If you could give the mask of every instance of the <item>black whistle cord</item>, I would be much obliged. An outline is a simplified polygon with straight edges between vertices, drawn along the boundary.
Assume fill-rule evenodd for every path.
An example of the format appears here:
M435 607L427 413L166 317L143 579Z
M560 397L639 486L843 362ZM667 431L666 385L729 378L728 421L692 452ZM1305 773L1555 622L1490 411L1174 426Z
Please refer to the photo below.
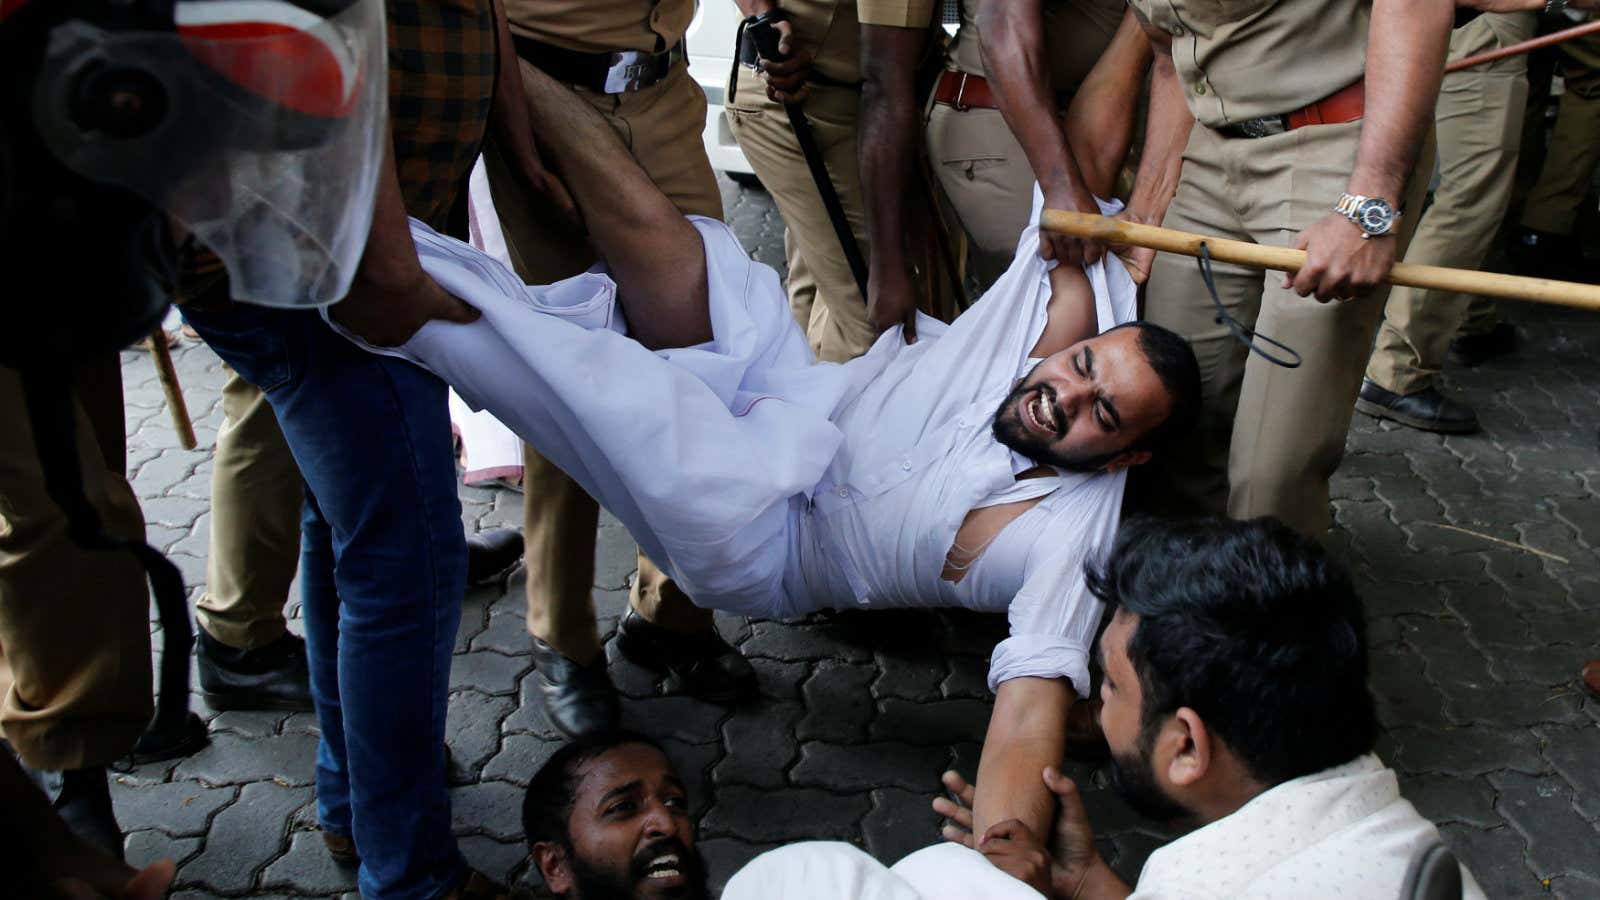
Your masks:
M181 573L162 553L142 541L132 541L107 534L99 515L85 495L76 439L75 406L70 382L61 370L30 368L21 372L26 405L48 494L67 515L70 537L83 549L104 552L129 551L140 561L149 578L163 637L155 717L151 729L181 731L188 716L190 654L194 640Z
M1273 364L1289 369L1298 368L1303 362L1301 355L1288 345L1246 327L1231 315L1223 305L1215 285L1208 246L1202 240L1197 262L1203 279L1217 312L1214 321L1218 324L1225 324L1233 335L1250 350ZM1283 352L1287 357L1276 356L1261 348L1263 343Z

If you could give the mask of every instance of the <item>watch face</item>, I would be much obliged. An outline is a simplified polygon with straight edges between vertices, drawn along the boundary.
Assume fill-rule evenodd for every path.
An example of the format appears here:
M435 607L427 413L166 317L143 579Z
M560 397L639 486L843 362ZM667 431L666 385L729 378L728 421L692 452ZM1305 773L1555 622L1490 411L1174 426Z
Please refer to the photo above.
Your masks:
M1356 212L1356 222L1367 234L1378 235L1387 234L1393 224L1395 215L1392 207L1386 202L1380 199L1368 199L1359 206Z

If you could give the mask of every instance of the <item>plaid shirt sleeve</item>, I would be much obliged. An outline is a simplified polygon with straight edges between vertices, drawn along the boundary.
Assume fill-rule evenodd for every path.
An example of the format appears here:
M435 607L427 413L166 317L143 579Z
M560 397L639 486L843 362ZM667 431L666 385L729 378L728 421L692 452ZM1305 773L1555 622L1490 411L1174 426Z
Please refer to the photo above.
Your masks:
M491 0L388 0L389 114L400 187L410 215L444 231L483 142L492 103L498 61L495 23Z

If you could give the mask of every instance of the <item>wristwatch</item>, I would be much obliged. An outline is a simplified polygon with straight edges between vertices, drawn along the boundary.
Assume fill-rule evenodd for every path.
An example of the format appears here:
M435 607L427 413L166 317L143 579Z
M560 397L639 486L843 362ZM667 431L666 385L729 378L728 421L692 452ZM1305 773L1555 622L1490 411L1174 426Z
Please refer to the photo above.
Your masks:
M1364 239L1392 235L1401 213L1383 199L1343 193L1334 207L1335 211L1348 219L1360 229Z

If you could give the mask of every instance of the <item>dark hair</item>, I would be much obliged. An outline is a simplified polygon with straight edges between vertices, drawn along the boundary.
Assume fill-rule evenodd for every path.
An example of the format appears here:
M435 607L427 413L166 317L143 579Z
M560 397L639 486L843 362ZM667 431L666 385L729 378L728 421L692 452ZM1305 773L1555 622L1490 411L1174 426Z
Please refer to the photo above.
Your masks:
M533 776L523 799L522 818L525 841L529 844L540 842L554 842L570 846L568 825L579 781L578 770L586 763L618 747L639 743L665 753L657 742L641 734L619 729L612 729L582 735L559 747Z
M1137 347L1161 381L1171 403L1171 410L1167 419L1138 439L1129 449L1146 450L1158 455L1172 449L1195 425L1201 409L1201 376L1197 359L1189 343L1175 332L1150 322L1135 320L1114 327L1105 333L1131 328L1138 330Z
M1209 518L1183 520L1141 520L1125 524L1104 564L1086 566L1088 588L1107 605L1139 616L1126 650L1142 690L1141 741L1152 741L1158 725L1180 707L1189 707L1237 754L1256 778L1270 785L1340 765L1372 750L1378 728L1368 682L1363 606L1346 571L1317 543L1269 517L1240 522Z

